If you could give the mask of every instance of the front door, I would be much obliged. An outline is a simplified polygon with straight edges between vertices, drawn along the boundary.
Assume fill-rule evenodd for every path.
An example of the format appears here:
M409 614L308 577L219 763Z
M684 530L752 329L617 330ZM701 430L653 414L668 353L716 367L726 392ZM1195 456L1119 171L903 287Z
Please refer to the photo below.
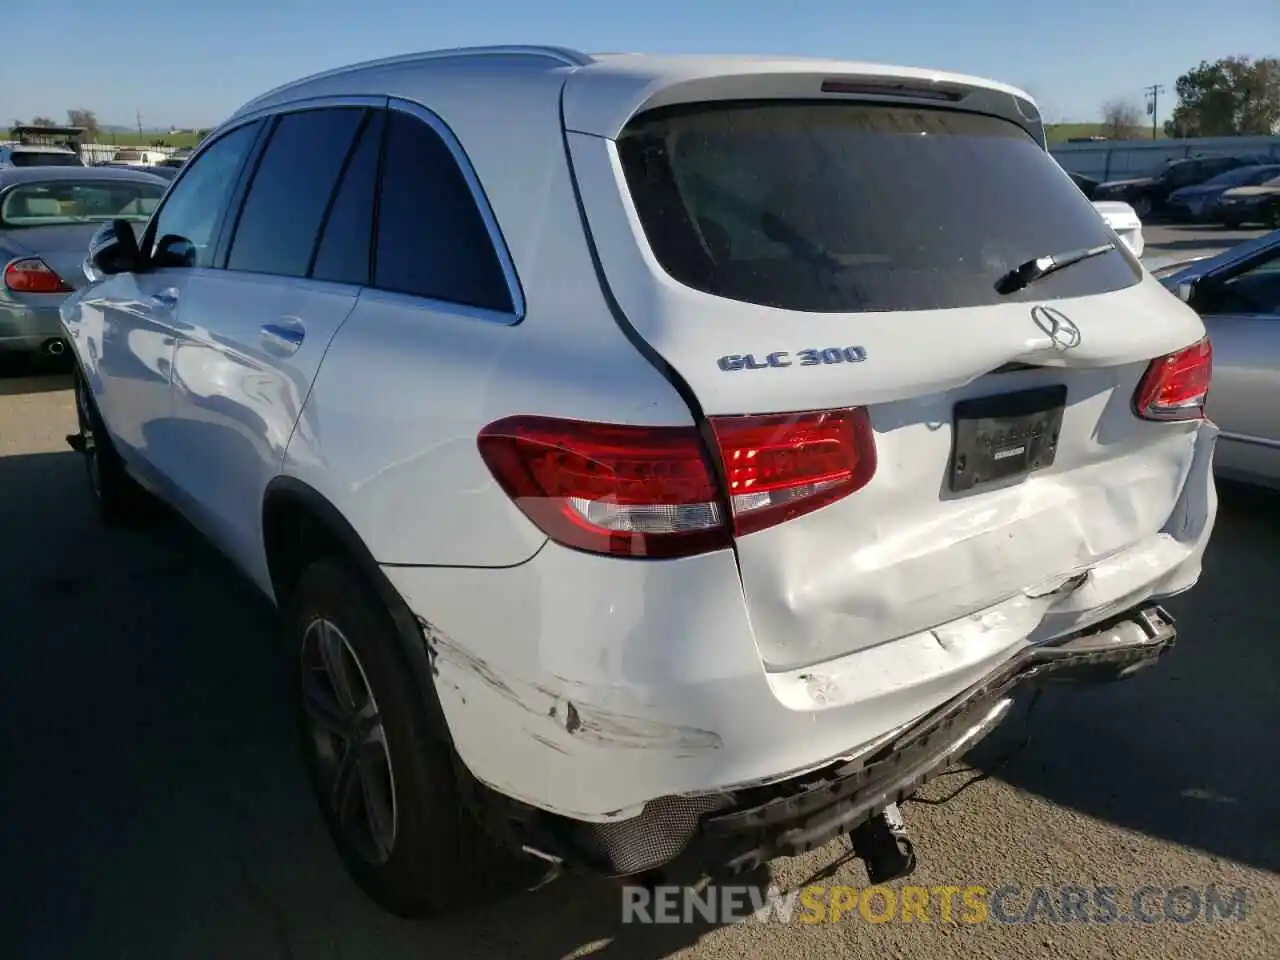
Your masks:
M352 101L288 112L273 119L242 205L227 233L222 268L202 272L182 294L182 332L174 356L173 415L180 434L171 471L189 514L246 573L265 586L268 572L262 567L261 512L266 485L279 474L288 442L329 343L354 306L368 270L368 220L372 214L383 114L371 104Z
M84 309L90 340L86 347L94 366L94 387L100 409L124 455L162 484L171 464L168 448L172 422L171 378L174 349L182 322L182 302L192 283L209 269L227 203L257 137L258 122L235 128L201 151L168 193L142 238L148 264L140 271L110 277L85 300Z
M1214 374L1205 412L1222 428L1214 460L1221 473L1280 486L1280 244L1242 268L1232 268L1228 276L1206 278L1198 285L1194 304L1203 316L1214 347Z

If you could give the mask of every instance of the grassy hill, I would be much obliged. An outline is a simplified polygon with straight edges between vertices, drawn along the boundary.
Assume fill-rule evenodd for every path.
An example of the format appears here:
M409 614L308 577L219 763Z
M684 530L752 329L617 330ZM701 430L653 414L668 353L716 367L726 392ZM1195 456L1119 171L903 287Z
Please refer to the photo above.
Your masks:
M169 134L165 132L146 132L139 134L136 130L130 132L105 130L100 132L95 141L100 144L108 144L133 147L147 147L159 142L162 146L176 147L192 147L199 141L195 133L177 134Z
M1062 123L1058 124L1046 124L1046 139L1051 144L1060 143L1072 138L1098 136L1106 136L1105 125L1098 123ZM1151 135L1151 126L1134 127L1127 137L1116 139L1148 139ZM1161 129L1158 133L1158 138L1164 138L1164 134Z

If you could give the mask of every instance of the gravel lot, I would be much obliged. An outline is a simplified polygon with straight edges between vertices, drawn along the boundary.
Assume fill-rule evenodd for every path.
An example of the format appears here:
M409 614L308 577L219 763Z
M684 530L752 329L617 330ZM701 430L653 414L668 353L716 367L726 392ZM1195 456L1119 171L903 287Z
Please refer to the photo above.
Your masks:
M446 922L411 924L383 915L363 899L339 867L306 786L282 696L282 665L272 644L268 610L226 565L177 520L140 533L108 534L93 519L80 461L62 442L75 420L65 376L0 378L0 844L6 894L0 907L0 955L16 958L411 958L434 957L611 958L1027 957L1280 958L1280 611L1275 602L1280 555L1280 497L1227 487L1201 585L1169 603L1183 638L1169 661L1131 681L1090 691L1050 690L1030 718L1030 744L1002 765L998 759L1021 733L1023 716L1015 717L970 759L978 771L945 776L905 809L922 862L911 882L926 885L1111 885L1128 892L1144 884L1249 888L1247 919L1212 923L1096 924L870 924L855 915L838 925L622 926L619 892L609 884L577 876ZM774 864L772 883L797 885L844 852L834 844L807 857ZM1224 244L1235 237L1152 228L1148 244ZM865 887L866 876L857 864L841 867L826 882ZM975 782L946 803L939 802L972 778Z

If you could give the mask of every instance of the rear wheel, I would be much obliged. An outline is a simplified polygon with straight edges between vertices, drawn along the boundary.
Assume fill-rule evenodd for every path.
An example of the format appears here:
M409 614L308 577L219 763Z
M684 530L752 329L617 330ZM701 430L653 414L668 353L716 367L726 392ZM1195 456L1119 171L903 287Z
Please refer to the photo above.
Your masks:
M513 875L514 857L498 847L463 802L451 746L436 734L391 618L374 592L342 564L320 559L304 570L282 610L288 644L294 655L295 706L304 757L327 827L351 876L370 898L394 914L412 919L475 903L484 889L497 893Z
M150 496L128 473L106 431L83 376L77 372L74 383L75 405L88 483L98 512L103 521L112 525L132 524L143 518L151 504Z
M1276 229L1280 228L1280 203L1272 205L1265 213L1265 222L1268 227L1272 229Z
M1144 220L1152 214L1153 206L1153 202L1149 195L1143 194L1136 197L1132 205L1136 214L1140 219Z

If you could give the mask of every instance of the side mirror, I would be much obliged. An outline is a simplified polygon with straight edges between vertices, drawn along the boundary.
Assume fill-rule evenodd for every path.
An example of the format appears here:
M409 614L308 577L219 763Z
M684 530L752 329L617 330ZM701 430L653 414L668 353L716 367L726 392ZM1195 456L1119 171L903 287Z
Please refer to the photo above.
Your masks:
M1190 305L1196 290L1196 284L1194 280L1184 280L1175 285L1175 294L1179 300Z
M91 282L97 282L107 276L132 271L138 268L140 261L138 242L131 223L123 219L117 219L103 225L91 239L88 254L84 267L86 275Z

